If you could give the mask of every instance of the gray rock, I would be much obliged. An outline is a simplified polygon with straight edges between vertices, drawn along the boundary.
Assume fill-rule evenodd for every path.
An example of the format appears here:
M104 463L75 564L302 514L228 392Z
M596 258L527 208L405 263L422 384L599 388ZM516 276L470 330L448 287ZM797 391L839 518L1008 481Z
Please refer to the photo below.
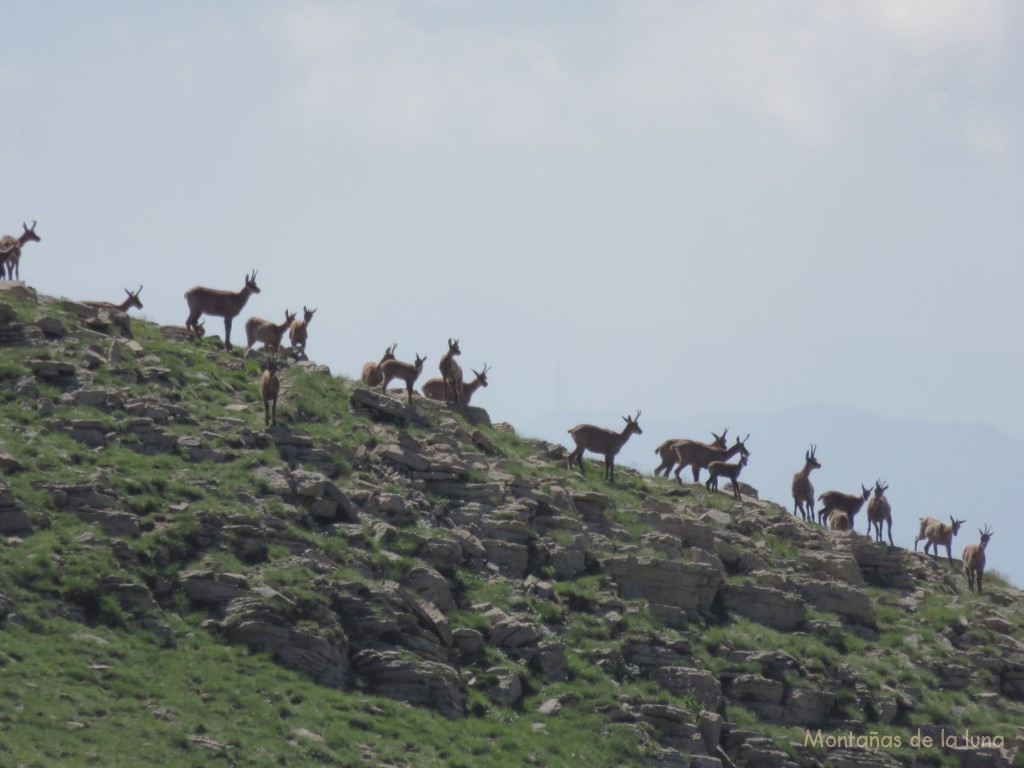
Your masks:
M744 616L754 621L782 631L790 631L801 626L806 621L806 610L802 600L796 596L777 589L749 584L745 585L725 584L721 591L723 607L729 612Z
M605 569L619 586L619 593L624 598L643 598L653 602L677 607L689 612L705 612L710 610L723 579L721 571L704 563L684 563L675 561L628 557L612 557L604 562Z

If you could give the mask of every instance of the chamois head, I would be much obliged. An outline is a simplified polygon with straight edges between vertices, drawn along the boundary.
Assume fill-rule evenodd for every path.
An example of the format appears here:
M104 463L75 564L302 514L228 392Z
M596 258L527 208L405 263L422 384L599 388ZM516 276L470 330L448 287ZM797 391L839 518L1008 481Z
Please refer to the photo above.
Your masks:
M257 271L253 269L251 276L246 276L243 291L246 291L257 294L261 292L256 282Z
M748 457L750 453L745 444L750 437L749 432L742 440L737 437L735 441L734 445L739 446L739 452L742 457Z
M36 220L34 220L32 226L30 227L23 222L23 227L24 231L21 237L22 242L40 242L41 238L35 232Z
M876 498L883 496L886 491L887 491L889 486L886 484L884 484L880 479L875 482L874 494Z
M813 469L821 468L820 464L816 458L815 454L816 450L816 445L812 444L807 452L805 452L805 462Z
M474 369L470 369L475 375L481 386L486 387L488 386L487 378L486 377L489 367L485 364L482 372L479 372Z
M994 535L994 531L991 531L988 525L986 523L984 531L979 528L980 540L980 547L984 550L989 542L990 538Z
M627 425L623 434L642 434L642 430L638 424L638 420L641 414L641 410L638 410L635 418L627 415L622 417Z
M303 322L308 325L311 321L313 316L317 310L316 308L312 309L303 306L304 318Z
M427 358L426 356L421 358L417 352L416 356L414 368L417 373L422 372L423 365Z
M195 323L192 328L192 332L194 333L196 339L202 339L205 335L205 320L203 321Z
M144 308L138 296L144 286L140 285L136 292L132 292L126 288L124 289L128 297L126 308L135 307L140 310Z
M727 438L728 427L725 427L720 436L712 431L711 433L714 439L711 445L713 445L723 449L727 447L726 436Z
M459 347L459 340L457 339L453 342L451 338L448 339L448 355L460 355L461 351Z
M956 520L952 515L950 516L952 533L953 537L957 535L962 525L967 520Z

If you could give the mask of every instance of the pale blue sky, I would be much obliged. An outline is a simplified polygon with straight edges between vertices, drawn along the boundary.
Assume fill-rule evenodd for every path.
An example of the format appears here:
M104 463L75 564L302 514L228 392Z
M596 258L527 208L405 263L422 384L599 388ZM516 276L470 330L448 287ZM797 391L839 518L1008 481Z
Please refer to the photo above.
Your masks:
M146 317L179 325L187 316L182 292L197 284L238 290L247 271L256 267L263 292L243 312L277 320L285 308L319 307L309 340L310 355L349 377L396 340L400 358L426 353L431 376L450 336L461 338L463 369L492 364L491 386L477 395L494 419L524 425L569 410L610 426L640 407L651 422L727 412L769 413L808 403L834 403L889 417L984 424L1024 440L1021 290L1024 5L1008 2L942 0L516 3L435 0L431 2L18 3L6 10L0 86L8 110L0 134L8 180L0 192L0 231L18 233L22 221L36 219L43 243L26 248L22 275L42 292L82 299L116 299L142 282ZM645 451L667 437L646 432Z

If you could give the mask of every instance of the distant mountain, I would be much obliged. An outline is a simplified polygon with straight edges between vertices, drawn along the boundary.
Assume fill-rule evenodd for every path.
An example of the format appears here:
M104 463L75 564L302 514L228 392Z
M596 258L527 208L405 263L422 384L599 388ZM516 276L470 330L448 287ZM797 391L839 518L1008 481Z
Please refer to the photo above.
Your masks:
M729 441L750 434L748 446L753 455L741 478L758 490L761 498L774 501L792 511L791 476L802 467L805 451L814 442L822 468L811 475L817 495L826 490L859 491L861 483L870 486L879 478L891 485L887 494L893 508L893 535L896 545L912 549L919 517L929 515L945 520L952 514L968 522L953 545L953 555L958 558L964 546L977 540L977 529L987 523L997 531L988 549L990 565L1018 585L1024 584L1024 562L1015 556L1014 544L1024 539L1024 523L1019 512L1019 492L1014 481L1024 463L1024 443L989 426L973 424L933 423L884 417L847 407L821 404L796 407L765 415L737 412L682 419L658 420L641 417L642 435L631 438L616 461L648 473L659 463L653 449L669 436L711 440L710 432L729 427ZM582 421L593 421L593 416L569 412L551 414L528 425L525 434L569 445L566 429ZM861 534L868 526L863 512L854 523ZM687 469L683 480L693 481Z

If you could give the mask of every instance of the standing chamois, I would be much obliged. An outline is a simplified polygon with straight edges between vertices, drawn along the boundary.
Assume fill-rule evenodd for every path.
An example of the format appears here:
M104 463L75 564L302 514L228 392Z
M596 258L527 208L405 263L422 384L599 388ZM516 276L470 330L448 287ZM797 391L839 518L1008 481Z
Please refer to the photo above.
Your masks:
M421 358L417 352L415 364L412 364L394 359L383 361L380 366L380 372L382 377L381 392L386 393L387 386L393 379L398 378L405 382L407 391L407 402L411 403L413 392L413 384L422 371L423 365L427 358Z
M794 518L799 511L805 521L814 520L814 488L809 476L812 470L822 468L815 456L816 446L812 444L805 454L805 463L803 469L794 474L791 487L794 504Z
M448 342L448 351L440 358L439 368L442 375L444 390L444 402L463 403L463 374L461 368L454 357L461 354L458 338L454 342L449 337Z
M276 324L258 317L251 317L246 321L245 328L247 339L246 348L250 350L257 341L264 343L263 349L272 351L276 354L279 351L284 334L292 325L297 315L285 309L285 322Z
M636 417L623 416L626 425L621 433L588 424L580 424L569 430L576 447L567 457L567 467L571 469L574 461L578 463L581 474L586 474L582 458L585 450L604 455L605 459L605 480L614 483L614 457L632 434L643 434L638 422L641 411L638 410Z
M126 313L130 308L134 307L140 310L144 308L138 296L144 286L140 285L136 292L132 292L126 288L124 289L128 297L119 304L114 304L110 302L98 301L85 301L81 303L87 306L99 310L111 310Z
M5 277L9 280L20 279L20 259L22 246L28 242L40 242L41 238L34 232L36 223L35 219L31 227L23 222L23 232L18 238L8 235L0 236L0 281Z
M748 455L741 455L740 459L734 463L729 463L722 461L714 461L708 464L709 477L706 483L707 490L718 490L718 477L727 477L731 482L733 488L734 496L737 501L741 500L741 496L738 483L738 477L743 467L747 465L748 461Z
M395 356L394 352L397 347L397 342L387 348L380 361L377 363L371 361L364 364L361 374L361 378L363 382L370 386L379 386L383 379L380 368L383 364L389 360L394 360Z
M243 288L237 293L198 286L190 289L184 295L189 308L189 315L184 326L192 331L201 314L224 317L225 333L224 346L227 351L231 351L230 333L233 319L239 314L247 302L251 294L261 292L256 283L256 270L250 276L246 276Z
M868 505L867 514L869 520L867 535L871 537L872 525L875 530L875 538L878 543L882 543L882 523L886 522L888 538L890 546L894 546L891 531L892 524L891 511L891 506L884 494L889 486L876 479L874 495Z
M973 591L975 578L977 577L978 593L982 593L982 584L986 561L986 547L994 533L986 523L984 532L979 528L980 540L978 544L971 544L965 547L962 557L963 568L968 580L970 591Z
M915 551L920 540L926 540L924 551L927 556L930 547L935 547L932 551L933 560L937 558L939 544L945 546L947 553L947 558L952 564L951 551L952 538L958 533L965 520L959 520L950 515L951 523L948 525L932 517L925 517L919 518L920 528L919 533L914 542Z
M654 471L654 475L657 476L663 471L666 479L676 462L675 445L679 443L688 442L684 439L670 439L665 441L655 449L655 453L659 455L661 459L661 463ZM704 444L710 447L725 449L727 445L726 439L728 428L724 428L721 436L711 432L714 439L712 443ZM695 476L695 483L699 478L699 468Z
M265 426L276 425L276 409L277 401L280 391L280 380L277 374L279 369L277 359L272 356L267 362L260 380L260 392L265 411Z
M471 368L476 377L471 381L462 383L462 404L469 404L473 395L478 388L488 386L487 375L489 368L485 363L482 373ZM445 389L444 380L440 378L433 378L426 381L421 388L423 395L431 399L444 401L445 397Z
M687 466L691 466L694 482L699 482L699 472L701 468L706 468L712 461L726 461L738 453L749 457L750 453L744 444L750 437L749 433L744 439L737 438L730 448L718 448L695 441L689 440L678 441L673 447L678 465L675 471L675 478L681 486L680 472Z
M308 337L308 327L317 309L309 309L303 305L303 320L293 320L289 332L289 342L293 353L297 348L301 348L301 353L305 355L305 348Z
M820 524L824 525L833 511L840 511L847 514L850 529L854 529L854 519L863 504L871 494L871 490L862 485L862 491L861 495L853 494L848 494L832 490L827 491L819 496L822 506L818 513Z

